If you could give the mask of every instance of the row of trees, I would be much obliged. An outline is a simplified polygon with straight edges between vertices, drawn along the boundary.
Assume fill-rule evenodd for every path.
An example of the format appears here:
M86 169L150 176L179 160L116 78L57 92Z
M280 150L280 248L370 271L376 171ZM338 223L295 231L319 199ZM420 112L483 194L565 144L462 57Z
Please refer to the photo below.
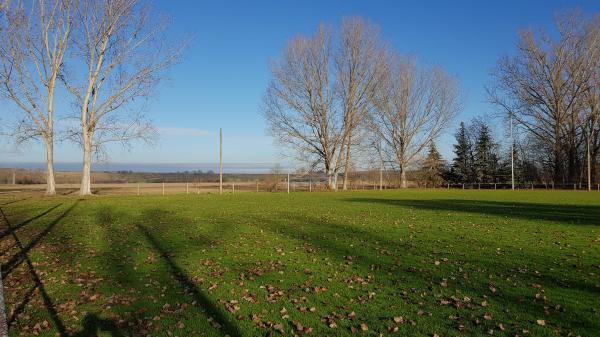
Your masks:
M380 39L378 28L359 18L345 18L337 32L325 25L320 25L315 34L309 37L299 36L289 42L282 55L272 66L272 78L264 97L263 111L271 133L283 146L292 148L302 161L310 163L310 169L322 169L327 176L329 189L337 189L338 174L343 173L343 188L346 189L353 156L361 154L361 150L368 149L368 155L378 162L393 163L400 174L402 187L407 187L406 172L452 120L460 108L458 87L455 80L441 69L418 67L414 59L402 56L388 48Z
M428 153L421 161L414 175L417 182L431 186L440 186L446 183L484 184L500 183L505 184L511 184L514 180L515 184L527 185L537 183L541 183L546 185L563 184L554 180L551 172L544 166L545 162L538 157L541 151L536 147L536 143L529 134L515 135L513 145L509 142L502 143L495 137L489 124L481 119L476 118L468 125L461 122L455 134L454 156L450 162L445 161L437 150L434 143L430 145ZM596 158L591 157L593 162L591 179L592 185L599 183L596 173L599 165ZM566 185L570 187L574 184L582 186L587 181L583 179Z
M456 134L456 143L454 147L455 158L453 160L450 172L450 179L457 182L470 183L493 183L505 181L506 177L506 171L505 162L500 162L499 144L493 138L489 125L482 121L474 120L469 131L462 122ZM510 159L508 163L510 166Z
M453 146L453 159L449 162L445 161L437 149L434 142L430 144L428 152L421 161L413 175L417 183L429 186L440 186L447 183L472 184L511 184L514 176L514 183L518 185L537 183L552 184L553 180L549 177L544 175L540 165L532 154L533 148L526 138L517 137L511 150L510 142L504 145L495 137L491 127L486 121L476 118L468 126L462 121L455 134L455 142Z
M528 151L543 176L554 183L578 183L587 182L590 188L594 179L600 148L600 15L588 19L579 14L571 14L560 17L557 21L557 34L553 35L542 31L525 30L520 33L515 55L501 58L493 74L492 84L488 89L490 100L501 112L501 116L525 130L526 143L530 145Z
M272 78L264 99L263 110L272 135L283 145L292 149L302 161L310 163L310 169L322 169L327 175L330 189L337 188L337 176L343 173L345 189L350 167L362 160L371 166L385 166L398 172L402 187L407 187L407 171L418 171L420 177L431 183L443 178L448 181L470 183L489 183L515 180L562 184L587 183L589 189L597 177L598 158L600 154L600 14L588 20L577 13L558 17L556 35L530 30L520 32L515 55L500 58L487 91L490 102L497 110L495 117L510 126L509 141L501 144L493 139L493 131L488 123L478 120L468 127L462 123L458 131L454 160L446 168L434 145L436 140L448 127L461 108L459 90L455 80L441 69L419 67L414 59L401 56L380 40L377 27L358 18L346 18L338 31L322 24L312 37L298 36L287 44L282 56L272 65Z
M54 146L58 136L55 125L58 98L68 97L62 106L70 105L75 108L60 112L62 117L71 120L61 136L81 145L83 150L81 195L91 194L90 174L93 155L102 155L106 143L117 142L127 145L134 139L152 139L154 130L143 113L143 103L157 85L164 70L175 62L181 51L179 46L166 45L164 35L168 22L157 17L143 0L35 0L30 2L17 1L7 2L0 12L0 94L19 114L16 124L9 126L10 134L19 143L35 139L41 140L46 146L46 194L55 194L54 171Z

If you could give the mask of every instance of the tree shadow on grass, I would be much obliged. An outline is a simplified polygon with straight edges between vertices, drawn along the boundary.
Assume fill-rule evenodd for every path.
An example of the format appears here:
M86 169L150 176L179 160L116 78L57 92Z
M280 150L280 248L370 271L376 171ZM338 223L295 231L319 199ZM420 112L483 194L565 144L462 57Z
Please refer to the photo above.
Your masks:
M62 203L60 203L46 210L39 214L19 223L14 225L10 225L7 229L0 231L0 239L1 239L8 235L12 233L16 230L42 217L51 212L62 205Z
M440 272L423 263L423 259L431 253L416 245L411 245L405 240L392 240L369 230L336 222L326 221L318 217L289 216L290 224L258 216L254 222L258 228L267 230L275 234L284 235L295 240L308 243L340 263L346 263L346 256L354 256L352 264L366 274L374 274L376 280L399 296L402 289L411 293L411 286L421 291L444 291L443 287L439 286L442 277L450 277L456 271L448 270ZM501 294L491 298L503 308L512 312L512 316L517 322L530 324L535 321L535 315L544 312L544 303L523 297L522 290L529 289L528 285L542 281L545 287L558 290L567 284L568 288L581 293L582 297L594 298L598 292L592 285L581 282L570 276L568 280L560 280L548 275L540 279L530 275L521 275L521 281L528 286L523 288L503 287ZM512 273L519 268L519 264L508 261L499 261L497 256L491 257L465 254L457 256L461 259L454 268L462 267L474 274L467 280L456 280L452 287L465 294L490 295L487 270L494 273ZM568 328L592 331L597 324L585 306L570 307L566 314L552 316L553 320ZM350 246L348 239L352 237L359 238L366 243L374 243L392 252L393 256L381 256L378 251L363 247L359 253ZM523 257L523 261L533 262L537 257ZM403 261L400 265L396 265L396 261ZM500 267L497 263L506 263ZM527 321L522 321L524 317L528 317ZM448 329L455 329L452 325Z
M83 330L70 336L75 337L94 337L98 336L98 332L105 332L109 333L113 337L125 337L126 335L121 332L121 330L115 321L110 319L104 319L100 318L97 314L93 313L88 313L83 319Z
M157 251L167 265L172 275L178 282L185 292L190 293L196 302L217 322L223 327L223 333L232 337L240 337L242 335L237 326L231 323L226 316L194 283L182 268L177 265L171 257L169 252L145 226L137 224L136 226L155 250Z
M78 199L76 202L52 221L48 225L44 230L39 233L25 245L19 244L19 252L12 257L9 261L1 265L2 273L4 276L8 275L13 269L17 267L26 260L27 254L30 250L34 248L42 239L48 235L53 228L75 208L79 201ZM16 242L18 240L14 232L14 230L9 228L9 231L11 231ZM6 219L6 222L10 225L7 218L5 217L3 212L2 216Z
M494 216L532 220L543 220L563 223L568 224L600 226L600 206L579 205L541 204L535 203L488 201L476 200L440 199L419 200L413 199L406 200L402 199L367 198L351 198L346 200L352 202L370 204L380 204L403 207L410 207L427 210L436 211L448 211L485 214Z
M24 197L26 198L21 198L4 202L1 204L0 205L0 206L4 206L15 203L26 200L30 199L30 197Z
M145 303L143 299L165 294L159 290L154 290L146 284L159 280L164 289L170 288L165 282L175 280L186 296L180 293L176 287L162 298L168 303L186 303L189 294L195 306L202 311L201 315L209 317L221 326L216 332L233 337L242 336L239 328L227 319L227 314L215 305L196 285L186 271L175 262L172 255L202 246L213 244L213 235L198 237L194 236L194 246L189 246L187 242L182 242L180 237L169 238L169 234L178 234L177 228L184 228L190 220L167 210L155 208L132 214L113 207L102 207L88 210L95 219L94 223L97 239L107 244L106 249L95 256L98 266L106 284L121 289L137 289L135 297L129 292L123 293L124 297L132 300L129 304L115 304L121 308L111 312L119 315L119 319L104 316L109 313L88 312L82 322L83 327L72 335L78 337L92 337L103 333L115 337L139 335L144 331L152 330L146 324L152 320L152 316L162 314L161 306ZM135 260L150 252L156 252L156 263L164 264L165 268L157 272L155 267L150 267L151 271L145 271L135 268ZM155 333L166 333L167 326L154 323ZM168 224L167 231L162 232L162 224ZM178 240L173 242L173 247L169 247L170 240ZM156 231L161 231L159 235Z
M2 274L4 278L12 271L22 263L25 262L30 276L34 283L33 287L25 294L23 300L14 309L12 314L7 322L9 326L17 319L31 300L37 289L41 295L45 306L61 336L66 336L66 328L59 316L55 306L44 285L28 254L54 227L58 223L74 209L78 202L77 200L75 203L57 217L41 232L32 239L27 245L23 245L20 239L15 232L16 228L12 227L4 212L0 209L2 220L8 228L9 232L12 236L19 250L7 263L2 265ZM59 206L57 206L31 219L40 217L49 212Z

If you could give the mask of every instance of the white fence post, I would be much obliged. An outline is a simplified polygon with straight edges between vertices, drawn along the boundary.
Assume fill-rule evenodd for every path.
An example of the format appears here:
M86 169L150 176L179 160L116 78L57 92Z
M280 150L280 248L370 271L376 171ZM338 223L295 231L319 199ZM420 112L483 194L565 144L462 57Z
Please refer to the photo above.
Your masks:
M162 194L164 197L165 193L165 184L163 181L162 186Z
M137 183L137 194L139 197L140 193L140 185L141 184Z
M190 183L186 182L186 195L189 194L189 184Z
M290 176L288 172L287 177L287 192L289 195L290 191Z

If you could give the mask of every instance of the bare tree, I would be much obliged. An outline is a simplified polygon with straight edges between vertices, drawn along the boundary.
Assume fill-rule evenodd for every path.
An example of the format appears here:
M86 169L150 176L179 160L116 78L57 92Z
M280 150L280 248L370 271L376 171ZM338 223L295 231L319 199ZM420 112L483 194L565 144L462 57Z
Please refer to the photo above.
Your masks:
M589 32L584 20L576 13L560 17L557 21L559 36L556 40L542 32L536 34L530 30L521 32L516 55L512 57L505 56L499 60L497 68L493 73L494 85L488 89L490 101L504 111L507 116L511 116L540 142L545 143L545 148L551 148L551 168L556 182L573 182L577 180L579 162L579 148L582 142L580 126L578 122L579 106L578 102L589 89L591 72L589 71L592 59L587 51Z
M0 45L0 92L16 105L23 114L13 132L18 144L33 139L41 139L46 147L46 194L51 195L55 194L54 166L54 142L55 138L54 123L55 96L57 81L67 50L72 27L72 15L75 2L70 0L52 1L32 1L31 6L25 6L19 1L10 6L7 1L4 12L6 26L1 30Z
M131 103L146 101L162 78L164 70L176 61L183 47L173 48L165 43L168 39L162 35L168 26L167 22L158 19L141 0L115 0L97 1L90 0L82 2L78 9L76 20L77 29L73 35L75 49L72 66L61 78L74 98L79 114L80 129L71 133L72 137L78 139L83 148L83 167L80 194L85 195L91 194L90 174L93 154L101 153L105 144L112 142L116 142L126 145L135 140L150 140L154 135L154 130L145 115L143 107Z
M598 143L600 130L600 15L598 15L585 26L580 52L576 53L576 58L571 64L577 64L578 58L582 58L587 66L574 68L590 74L588 75L575 74L589 80L588 85L581 98L580 104L577 108L580 112L580 120L583 136L585 139L585 150L587 179L586 179L588 190L592 189L593 178L595 174L596 159L600 148L600 144Z
M334 87L332 82L331 51L331 33L324 25L320 25L316 33L310 37L295 37L286 47L280 60L274 63L271 70L273 78L268 86L262 108L271 133L280 144L295 151L297 155L310 161L316 158L323 168L328 180L328 188L333 189L337 188L336 176L340 167L339 158L342 141L342 122L335 104Z
M389 72L382 89L373 102L374 108L370 116L370 125L373 131L383 142L383 152L389 157L395 160L400 172L402 189L407 187L406 171L418 157L442 132L449 124L460 109L458 86L455 80L441 69L434 69L424 70L418 69L415 61L408 58L394 55L389 58Z
M340 35L340 45L335 56L336 76L337 91L341 105L342 119L343 123L342 148L339 154L344 167L343 190L347 189L350 160L354 134L357 127L362 124L378 89L381 84L386 72L385 51L379 39L378 27L365 23L360 17L345 18L342 23Z

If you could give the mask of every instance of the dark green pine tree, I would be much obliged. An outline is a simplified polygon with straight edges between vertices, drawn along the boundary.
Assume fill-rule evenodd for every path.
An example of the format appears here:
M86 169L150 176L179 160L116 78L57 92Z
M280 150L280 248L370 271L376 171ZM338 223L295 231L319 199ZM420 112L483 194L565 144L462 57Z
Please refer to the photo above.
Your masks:
M444 162L433 141L429 146L429 150L427 156L423 162L422 172L423 172L425 180L429 186L440 186L443 182L444 166Z
M463 121L462 123L461 121L459 129L455 135L456 141L454 148L455 157L452 164L452 174L458 182L465 183L469 183L473 182L473 162L472 145L467 133L467 131Z
M474 151L474 165L476 181L480 183L490 183L495 182L499 169L498 157L495 151L496 145L493 139L488 125L483 122L478 128L476 141Z

